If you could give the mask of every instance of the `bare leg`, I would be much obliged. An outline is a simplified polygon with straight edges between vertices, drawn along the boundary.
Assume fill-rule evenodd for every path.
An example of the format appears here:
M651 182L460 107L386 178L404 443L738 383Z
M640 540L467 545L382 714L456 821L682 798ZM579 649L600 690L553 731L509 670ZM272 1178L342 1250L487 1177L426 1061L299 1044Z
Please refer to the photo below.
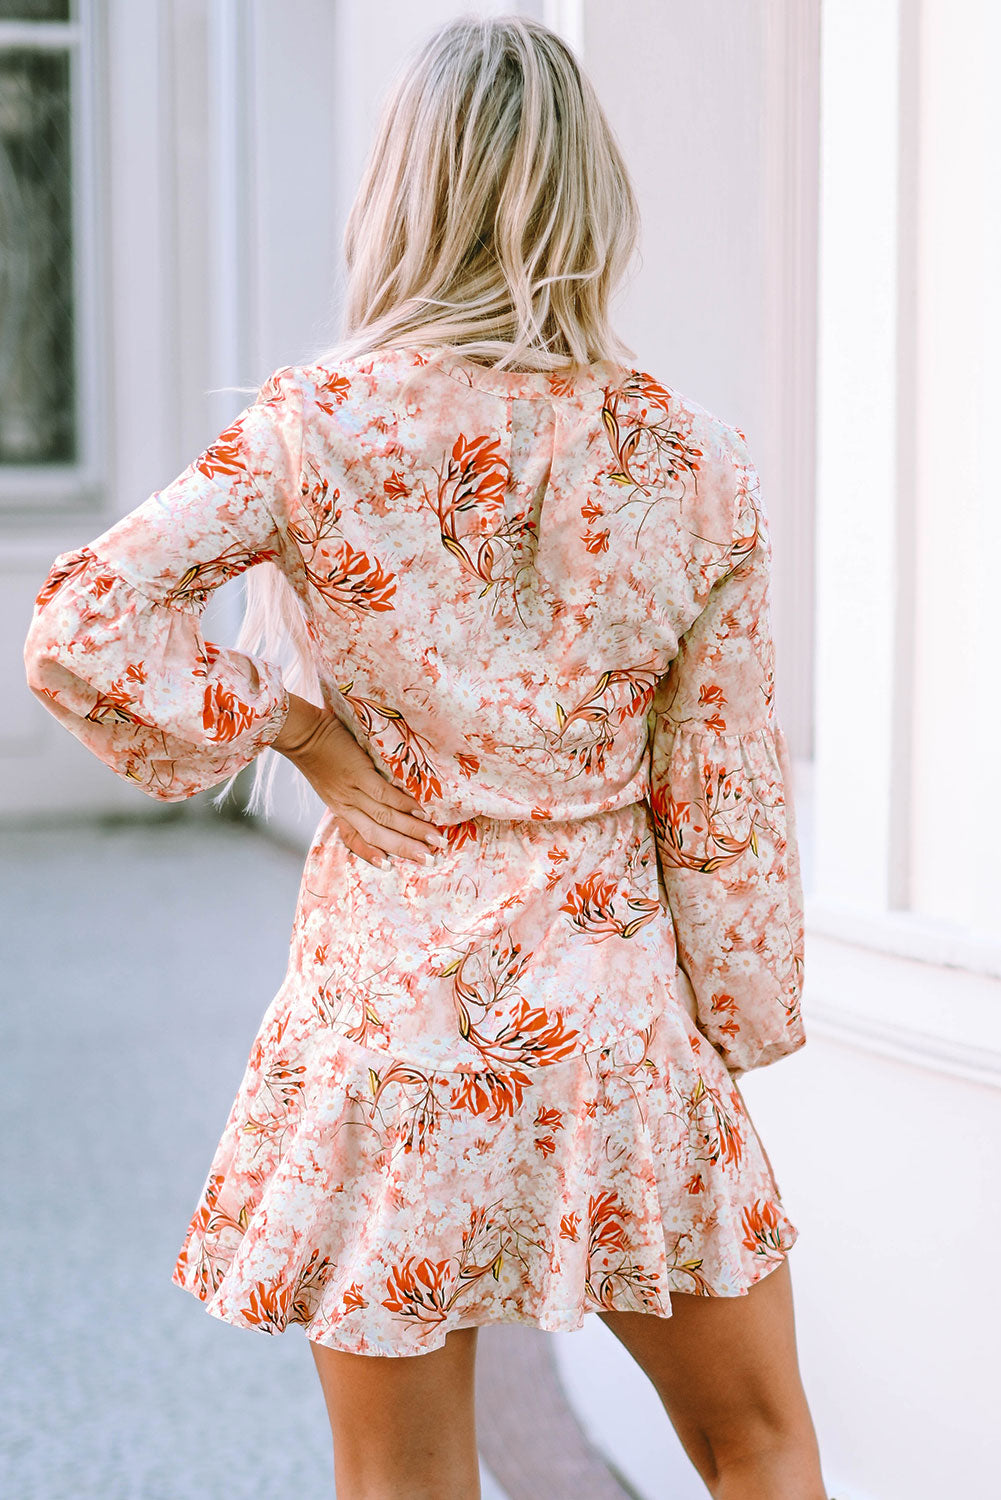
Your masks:
M474 1403L476 1327L449 1332L444 1347L425 1354L395 1357L357 1355L327 1348L309 1340L321 1383L331 1425L337 1500L481 1500Z
M686 1451L715 1500L826 1500L817 1441L798 1367L790 1271L787 1257L741 1296L715 1297L671 1292L672 1316L665 1318L635 1312L604 1312L599 1315L650 1378Z

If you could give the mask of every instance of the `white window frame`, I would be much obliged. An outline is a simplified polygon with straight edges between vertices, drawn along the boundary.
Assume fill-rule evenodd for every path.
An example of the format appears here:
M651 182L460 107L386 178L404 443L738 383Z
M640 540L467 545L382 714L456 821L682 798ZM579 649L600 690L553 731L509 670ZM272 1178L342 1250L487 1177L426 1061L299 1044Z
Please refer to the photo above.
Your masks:
M71 463L30 465L0 464L0 514L17 520L99 509L104 497L101 384L102 357L99 320L98 267L100 263L97 154L96 0L72 0L70 21L0 21L0 47L69 53L71 143L72 207L75 426L77 457Z

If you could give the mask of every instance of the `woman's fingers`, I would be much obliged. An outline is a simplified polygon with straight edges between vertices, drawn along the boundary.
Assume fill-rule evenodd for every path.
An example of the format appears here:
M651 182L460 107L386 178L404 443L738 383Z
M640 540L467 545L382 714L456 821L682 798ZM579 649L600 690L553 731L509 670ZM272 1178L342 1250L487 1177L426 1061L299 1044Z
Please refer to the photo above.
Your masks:
M424 827L419 830L421 836L409 837L404 829L422 822L387 808L376 809L374 817L358 806L348 806L335 809L369 844L395 857L403 857L424 863L429 856L429 851L444 847L444 841L433 828Z
M409 794L385 778L373 764L369 764L357 778L355 783L359 792L367 796L373 804L416 818L423 823L427 823L427 814L420 803Z
M367 803L358 805L358 810L366 815L374 824L406 839L434 849L441 847L445 841L434 825L425 818L402 812L376 799L370 799ZM422 847L418 852L425 852Z
M380 867L384 864L385 858L384 852L373 845L369 844L343 817L337 817L334 822L343 843L354 854L376 867Z
M378 800L382 800L396 810L426 819L427 813L421 804L407 792L388 781L372 766L379 783L378 788L370 792Z
M398 810L383 800L371 796L356 787L332 789L321 781L314 788L331 811L353 829L369 850L424 862L429 850L436 851L445 847L445 839L428 819ZM351 845L354 852L363 852Z
M355 827L360 827L370 842L390 853L422 858L428 848L435 850L444 846L444 838L426 816L418 816L399 807L400 797L383 795L384 790L394 794L399 790L389 783L376 786L374 795L356 783L349 788L350 798L342 791L339 797L324 798L334 811L349 818ZM403 793L404 802L411 802ZM361 825L360 819L368 820Z

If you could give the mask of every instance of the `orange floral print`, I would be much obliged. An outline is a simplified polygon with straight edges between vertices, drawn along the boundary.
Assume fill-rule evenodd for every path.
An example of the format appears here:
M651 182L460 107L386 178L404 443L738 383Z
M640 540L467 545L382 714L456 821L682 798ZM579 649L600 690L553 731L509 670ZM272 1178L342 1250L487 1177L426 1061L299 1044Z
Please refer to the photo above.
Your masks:
M640 914L626 920L615 914L615 901L619 893L618 881L603 879L600 872L595 872L584 881L575 883L560 910L569 913L571 923L579 932L590 934L597 942L613 936L629 938L648 922L653 921L662 908L660 902L644 897L625 897L625 905Z
M500 452L500 440L483 435L472 438L460 433L437 470L434 499L425 483L422 493L426 504L437 517L443 547L458 560L461 567L482 583L481 596L496 588L503 581L512 581L509 570L525 542L533 533L533 523L524 510L507 518L503 511L508 485L508 470Z
M289 524L289 533L310 561L304 562L303 571L310 584L327 603L348 605L355 609L381 611L392 610L396 585L395 574L387 571L379 561L371 561L366 552L351 547L340 533L339 524L343 509L336 504L341 492L336 487L331 493L327 480L321 476L317 481L302 483L302 493L304 502L302 518Z
M231 1325L275 1334L297 1324L316 1342L355 1353L406 1356L442 1346L451 1328L513 1319L553 1330L579 1328L587 1312L626 1308L669 1317L673 1292L738 1296L785 1257L797 1236L734 1082L804 1045L802 900L788 752L775 713L768 523L743 434L645 373L603 361L573 375L493 370L430 346L276 369L254 399L180 475L99 536L58 556L38 590L25 647L26 678L40 704L113 772L155 801L180 801L224 782L270 746L289 709L279 664L204 637L203 613L216 588L262 563L281 571L295 597L327 707L341 717L387 779L415 795L445 844L430 866L395 859L376 869L350 852L324 809L305 858L284 981L265 1013L172 1271L173 1282Z

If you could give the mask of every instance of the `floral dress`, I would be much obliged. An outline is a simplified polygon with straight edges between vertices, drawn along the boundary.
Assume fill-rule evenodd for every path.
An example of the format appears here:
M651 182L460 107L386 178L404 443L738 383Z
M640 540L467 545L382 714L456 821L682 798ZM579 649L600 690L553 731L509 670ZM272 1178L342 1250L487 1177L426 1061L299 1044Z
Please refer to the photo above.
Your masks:
M448 841L429 866L391 857L379 868L349 851L325 810L305 859L284 982L268 1006L171 1276L221 1320L274 1334L296 1323L316 1343L361 1354L407 1355L440 1347L452 1328L510 1320L570 1331L591 1311L618 1309L670 1316L672 1292L738 1296L780 1263L797 1237L734 1079L802 1047L803 906L787 747L774 711L769 528L743 434L644 372L600 361L572 378L494 369L430 346L277 369L241 414L179 476L87 545L58 556L38 595L24 652L29 686L47 709L109 767L155 800L178 801L222 782L271 743L289 710L278 665L204 639L199 621L212 589L258 563L279 568L297 599L324 698L387 777L419 800Z

